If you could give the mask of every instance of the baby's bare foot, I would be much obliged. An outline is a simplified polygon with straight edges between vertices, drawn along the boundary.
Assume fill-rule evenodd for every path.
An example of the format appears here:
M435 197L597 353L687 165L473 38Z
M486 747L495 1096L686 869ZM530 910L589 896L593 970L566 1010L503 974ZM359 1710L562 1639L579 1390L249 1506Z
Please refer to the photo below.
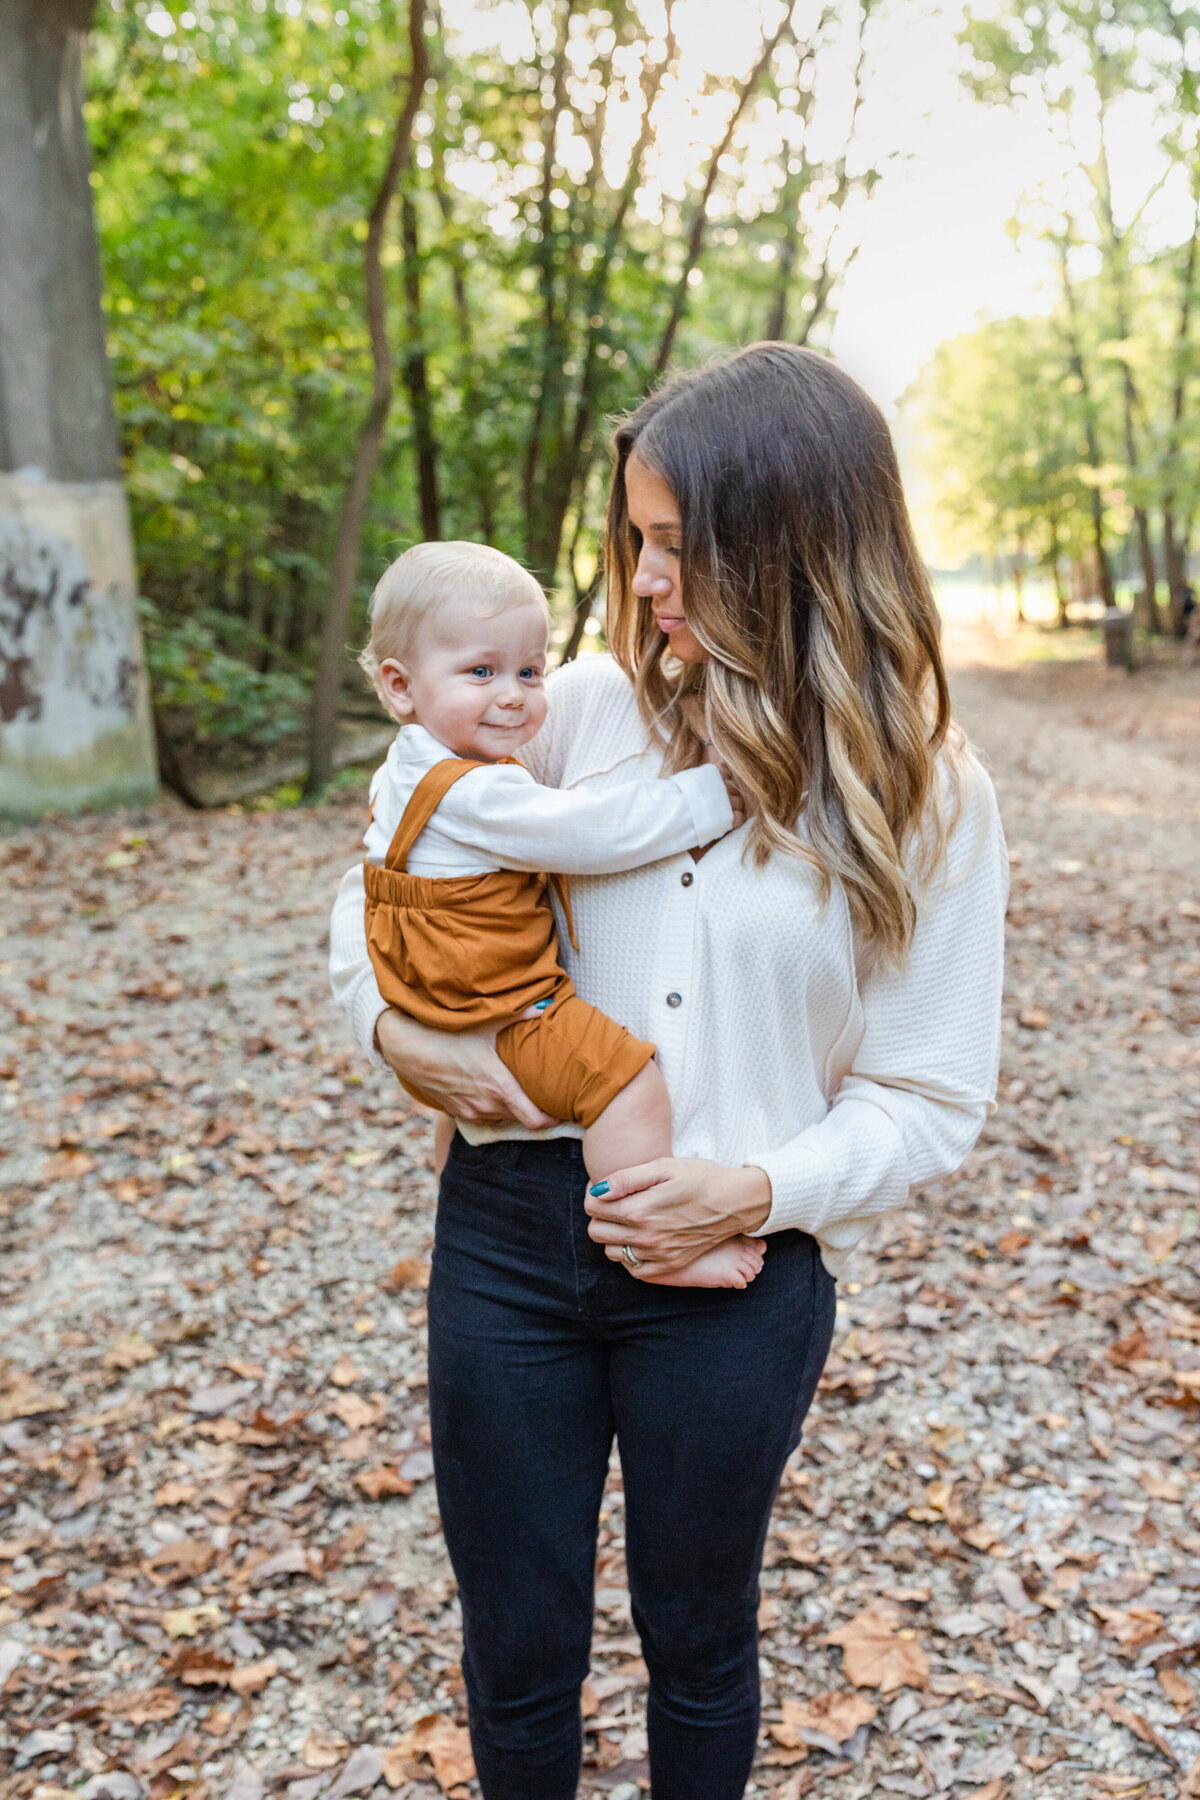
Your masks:
M760 1273L766 1248L761 1240L738 1235L726 1241L682 1268L661 1274L637 1272L638 1278L655 1285L710 1288L745 1288Z

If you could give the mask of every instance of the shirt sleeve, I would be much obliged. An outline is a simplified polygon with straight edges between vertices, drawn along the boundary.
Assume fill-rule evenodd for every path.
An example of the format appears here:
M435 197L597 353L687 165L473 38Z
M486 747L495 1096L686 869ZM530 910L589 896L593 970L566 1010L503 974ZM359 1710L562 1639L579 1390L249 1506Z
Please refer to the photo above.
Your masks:
M825 1117L782 1146L745 1160L765 1170L772 1188L772 1208L762 1231L801 1228L842 1249L858 1240L865 1220L903 1205L911 1188L960 1167L993 1106L999 1063L1004 920L1008 891L1008 857L992 786L980 767L968 765L961 811L950 838L943 864L923 897L911 950L900 968L878 967L859 983L864 1024L861 1039Z
M357 1042L370 1061L377 1067L386 1067L385 1061L375 1047L374 1038L376 1023L387 1006L379 991L367 946L365 923L365 888L361 863L355 863L342 878L332 911L330 926L329 976L333 996L346 1014Z
M525 767L498 765L466 775L449 790L436 811L436 829L442 836L506 869L585 875L619 873L713 841L732 829L733 816L724 781L715 767L707 765L664 779L635 780L611 789L561 789L539 785Z

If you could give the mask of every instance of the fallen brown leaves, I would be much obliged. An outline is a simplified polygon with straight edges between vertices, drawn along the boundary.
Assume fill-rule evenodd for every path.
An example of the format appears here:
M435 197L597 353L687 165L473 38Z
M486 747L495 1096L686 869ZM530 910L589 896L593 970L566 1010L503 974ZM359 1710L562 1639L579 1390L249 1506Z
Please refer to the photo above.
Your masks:
M1151 1725L1144 1715L1124 1705L1119 1698L1123 1689L1103 1689L1096 1699L1095 1705L1116 1723L1122 1725L1141 1741L1153 1747L1171 1763L1178 1767L1178 1758L1160 1731Z
M398 1787L405 1778L420 1777L422 1759L428 1759L443 1790L447 1791L474 1778L475 1768L468 1730L442 1715L430 1714L422 1718L391 1747L384 1752L383 1771L389 1786Z
M848 1680L858 1687L878 1687L884 1694L906 1686L919 1688L927 1685L929 1674L928 1658L913 1629L904 1624L904 1615L895 1607L883 1602L873 1605L827 1635L826 1642L842 1646L844 1671Z
M215 1557L215 1551L212 1545L199 1539L183 1538L162 1545L144 1559L143 1570L150 1580L162 1586L190 1578L202 1573L210 1567Z
M378 1500L395 1495L406 1496L412 1493L415 1483L403 1478L395 1467L381 1466L375 1469L358 1473L353 1478L356 1486L360 1488L369 1499Z
M1 1306L0 1411L0 1709L14 1750L0 1800L99 1800L96 1776L128 1800L349 1800L374 1788L470 1790L459 1614L433 1494L423 1333L433 1225L428 1130L393 1083L362 1067L327 999L322 943L328 898L362 831L358 807L310 813L74 819L0 838L5 936L0 971ZM764 1743L756 1778L773 1800L951 1792L956 1800L1200 1797L1194 1620L1200 1596L1196 1423L1200 1402L1200 934L1172 899L1199 839L1194 769L1142 753L1148 718L1105 688L1103 730L1071 712L1069 687L1034 709L1006 681L983 684L969 722L996 768L1014 861L1008 1021L1000 1110L962 1174L914 1198L840 1286L836 1347L778 1501L763 1580ZM629 1616L623 1488L615 1467L604 1497L583 1794L646 1782L645 1669Z
M0 1393L0 1424L65 1410L69 1404L61 1394L49 1390L27 1375L18 1373L7 1378L7 1391Z
M846 1690L834 1690L803 1702L786 1697L782 1704L782 1723L770 1726L770 1735L784 1748L797 1748L805 1741L800 1734L805 1731L820 1733L840 1745L850 1740L861 1725L873 1722L878 1717L878 1708L864 1697Z

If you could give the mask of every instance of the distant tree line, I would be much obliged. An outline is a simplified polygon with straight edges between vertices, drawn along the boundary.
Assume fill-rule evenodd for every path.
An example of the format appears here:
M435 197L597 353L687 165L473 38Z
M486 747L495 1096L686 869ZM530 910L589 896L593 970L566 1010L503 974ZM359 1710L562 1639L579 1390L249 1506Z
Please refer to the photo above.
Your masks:
M1189 566L1200 508L1200 419L1196 390L1200 263L1200 11L1168 0L1056 0L1054 7L1020 3L969 20L962 38L971 58L966 80L982 102L1015 106L1055 131L1063 158L1053 189L1031 201L1016 230L1041 240L1049 254L1058 296L1047 316L1005 318L942 345L910 396L945 516L963 526L970 542L1007 561L1020 595L1023 571L1041 569L1054 581L1060 623L1066 623L1073 585L1112 605L1119 558L1134 566L1137 616L1146 630L1182 632ZM1132 198L1128 151L1131 128L1140 132L1145 180ZM1167 217L1184 221L1183 233L1163 227Z

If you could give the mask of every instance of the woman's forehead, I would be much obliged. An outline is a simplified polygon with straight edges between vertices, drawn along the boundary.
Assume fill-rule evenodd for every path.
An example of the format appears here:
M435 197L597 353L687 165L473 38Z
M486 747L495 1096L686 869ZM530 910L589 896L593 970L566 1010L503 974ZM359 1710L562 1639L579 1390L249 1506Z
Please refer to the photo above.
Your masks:
M639 459L635 448L626 463L625 478L628 509L647 515L638 522L651 529L658 525L670 526L679 522L679 507L672 489L662 476Z

